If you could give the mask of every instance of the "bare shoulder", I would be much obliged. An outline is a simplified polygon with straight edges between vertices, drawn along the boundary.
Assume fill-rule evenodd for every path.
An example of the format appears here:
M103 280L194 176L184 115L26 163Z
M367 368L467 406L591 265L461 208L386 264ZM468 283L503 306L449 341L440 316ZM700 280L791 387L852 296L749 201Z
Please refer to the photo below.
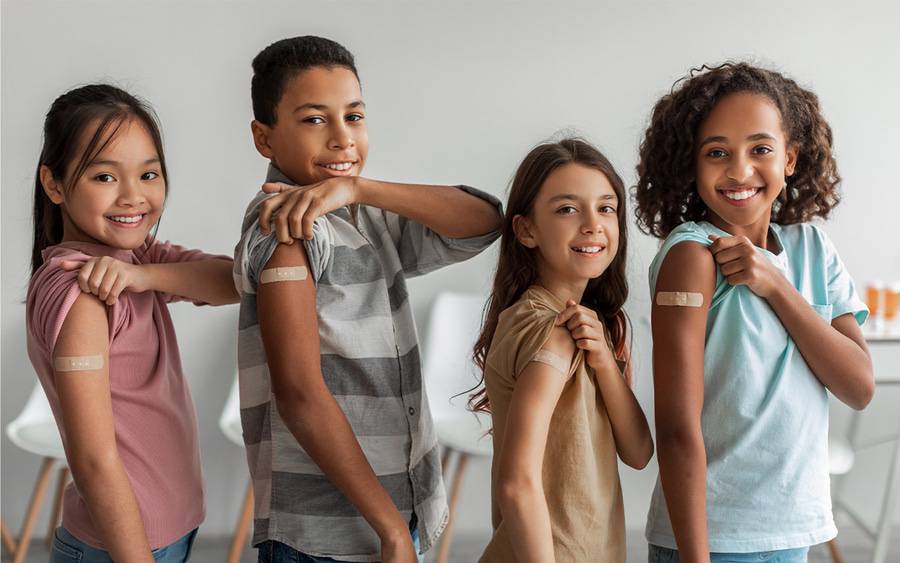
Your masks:
M655 291L690 291L703 293L705 297L710 297L714 291L716 266L714 258L708 248L701 243L690 241L685 241L677 244L670 249L664 259L657 278Z

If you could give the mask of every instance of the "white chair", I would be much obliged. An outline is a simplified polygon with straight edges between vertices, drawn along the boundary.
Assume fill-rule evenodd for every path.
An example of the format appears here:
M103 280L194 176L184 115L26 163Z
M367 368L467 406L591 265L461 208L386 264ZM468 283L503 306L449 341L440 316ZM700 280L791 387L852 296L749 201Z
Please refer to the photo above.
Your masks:
M5 427L7 435L13 443L24 450L44 458L37 479L18 539L13 540L7 530L4 534L4 544L12 556L14 563L19 563L24 560L28 550L33 530L52 471L58 461L62 461L64 466L60 469L47 535L47 545L51 544L55 529L59 524L63 492L69 480L69 469L65 462L65 453L57 426L45 394L41 385L36 383L21 413Z
M469 459L473 456L488 457L492 456L492 440L488 433L491 427L490 416L481 413L475 414L468 410L469 389L473 388L480 379L480 371L472 361L472 349L481 329L482 312L486 299L478 295L444 292L436 297L431 309L423 355L423 375L439 443L443 446L442 465L445 476L450 463L456 459L456 468L450 492L450 518L442 537L436 563L445 563L448 559L452 536L453 519L461 488L462 479Z
M230 441L242 447L244 446L240 413L239 387L237 377L236 377L219 420L220 429ZM240 559L241 553L244 548L253 512L253 493L252 480L247 486L241 512L238 519L232 539L227 559L227 563L237 563Z
M840 437L829 436L828 447L829 473L835 477L834 482L840 482L842 476L848 473L852 469L855 459L855 455L853 450L848 441ZM842 556L836 539L832 539L827 544L833 563L843 563L844 560Z

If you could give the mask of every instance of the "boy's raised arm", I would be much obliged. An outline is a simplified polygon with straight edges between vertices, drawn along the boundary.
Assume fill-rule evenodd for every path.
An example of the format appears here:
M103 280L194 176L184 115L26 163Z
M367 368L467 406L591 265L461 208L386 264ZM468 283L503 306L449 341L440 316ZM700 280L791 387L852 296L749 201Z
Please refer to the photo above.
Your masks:
M322 470L326 476L357 508L381 539L383 562L416 562L416 557L407 524L376 476L361 448L345 415L325 384L320 365L320 347L316 309L316 289L311 276L296 275L291 280L259 284L257 291L257 306L260 329L267 358L276 405L280 416L298 442ZM303 245L278 245L262 272L275 268L310 267Z
M331 178L309 186L299 187L281 183L267 183L262 187L265 192L282 194L262 202L258 222L264 235L270 230L270 221L279 241L288 243L295 238L312 238L312 224L315 219L342 206L358 203L390 211L422 224L441 235L450 238L467 238L486 234L499 229L502 218L495 205L454 186L406 184L373 180L361 177Z
M709 551L706 506L706 452L701 427L701 415L704 399L704 358L707 315L715 284L715 264L710 253L700 243L684 242L674 246L665 258L653 292L652 322L655 411L660 477L680 557L686 563L704 563L709 561ZM660 305L657 299L658 292L700 293L703 297L700 307Z

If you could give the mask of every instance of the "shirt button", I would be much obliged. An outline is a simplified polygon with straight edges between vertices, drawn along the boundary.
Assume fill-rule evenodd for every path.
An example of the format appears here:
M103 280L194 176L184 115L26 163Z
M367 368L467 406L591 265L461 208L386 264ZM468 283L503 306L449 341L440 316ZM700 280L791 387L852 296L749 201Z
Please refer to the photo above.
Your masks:
M415 409L414 407L409 407L408 411L411 416L415 415L416 410Z

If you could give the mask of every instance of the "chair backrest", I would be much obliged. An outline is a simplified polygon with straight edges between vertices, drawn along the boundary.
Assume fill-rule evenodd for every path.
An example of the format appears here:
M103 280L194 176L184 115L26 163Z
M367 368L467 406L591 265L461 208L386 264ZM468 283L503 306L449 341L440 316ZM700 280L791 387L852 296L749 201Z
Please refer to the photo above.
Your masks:
M432 304L423 353L423 373L433 417L438 420L444 414L453 411L466 410L469 394L465 392L474 387L481 378L481 373L472 361L472 349L481 329L482 312L487 298L480 295L451 292L441 292Z
M238 379L236 375L231 389L220 416L219 423L220 428L227 438L238 445L244 445L240 415L240 404Z
M44 390L39 383L35 383L26 404L18 416L6 426L6 434L12 442L19 447L34 454L49 457L64 459L65 455L58 429Z

